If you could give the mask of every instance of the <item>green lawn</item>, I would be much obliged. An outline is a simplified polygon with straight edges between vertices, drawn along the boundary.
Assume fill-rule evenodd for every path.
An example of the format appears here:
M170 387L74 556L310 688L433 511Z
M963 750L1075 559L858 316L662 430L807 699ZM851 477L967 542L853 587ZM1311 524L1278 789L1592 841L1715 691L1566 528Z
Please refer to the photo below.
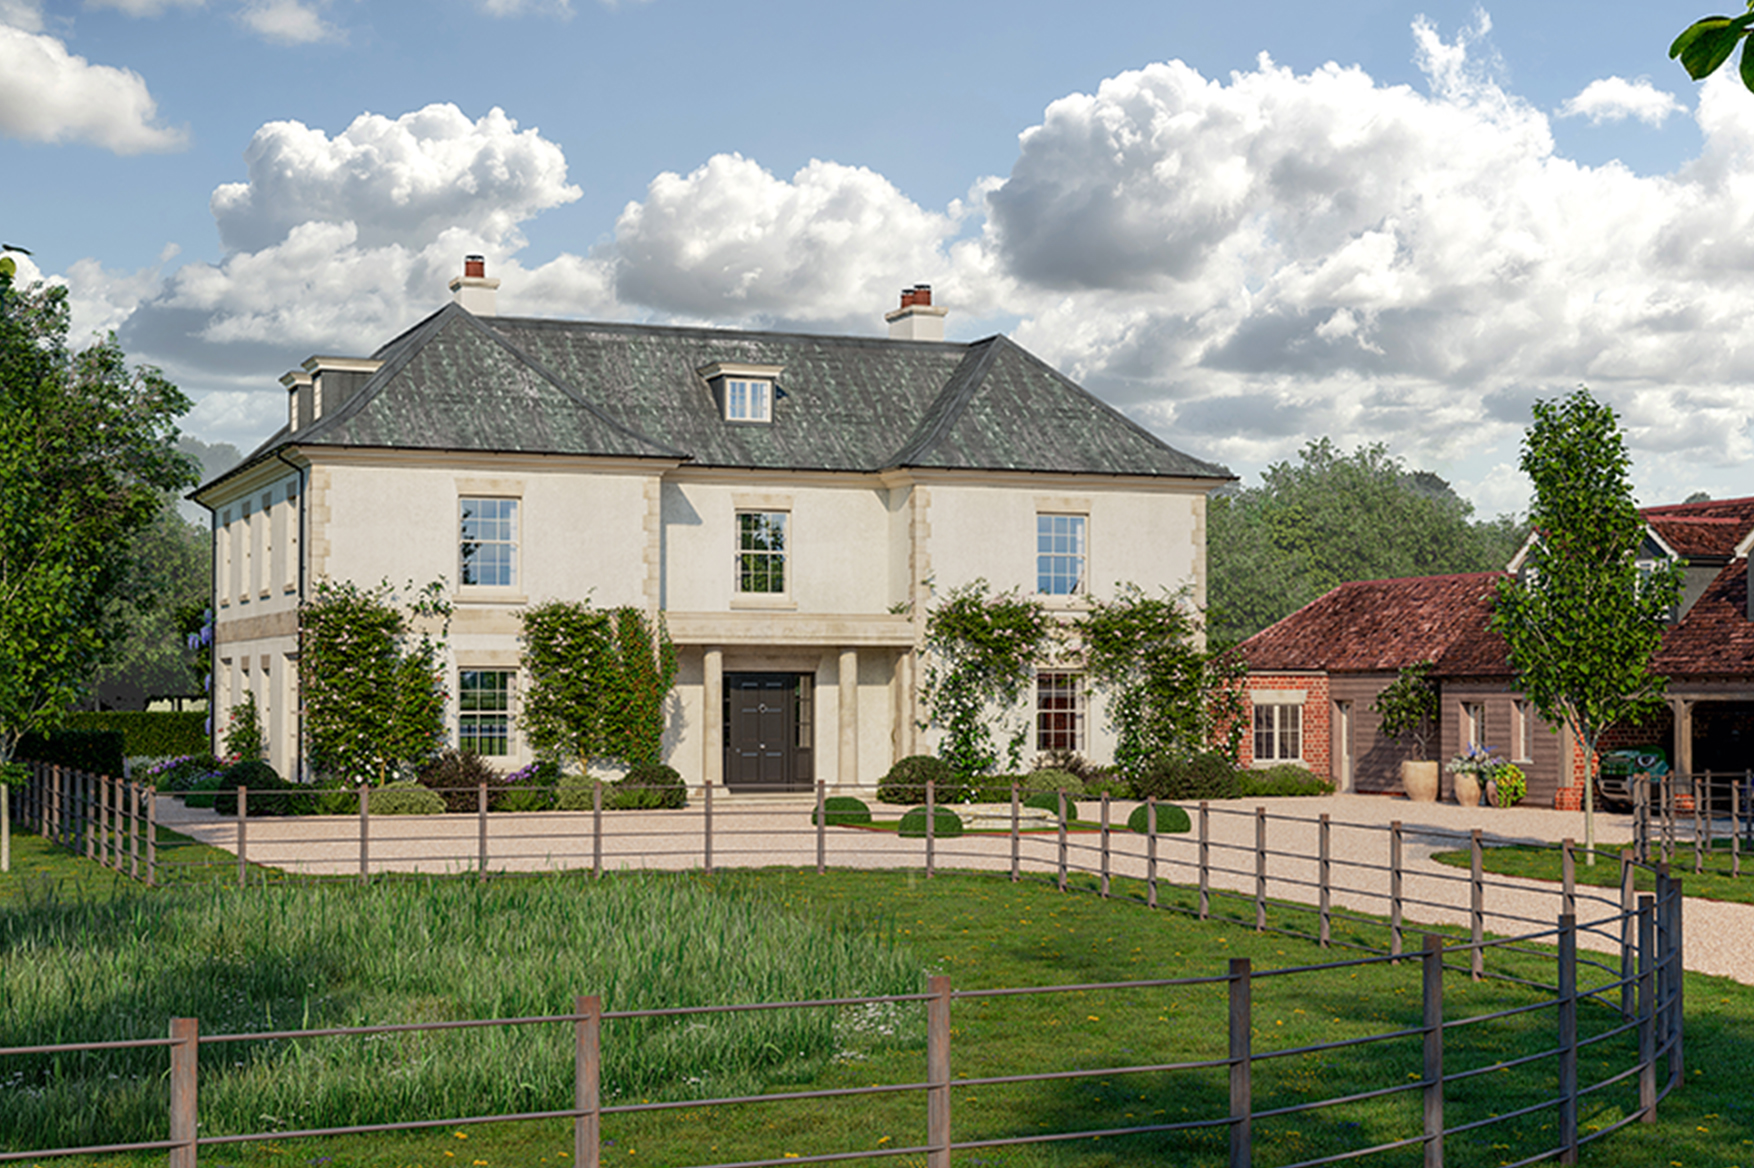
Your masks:
M1117 880L1114 900L991 875L774 871L608 879L597 885L576 877L302 884L239 891L220 887L141 892L70 858L33 854L33 869L0 882L60 880L62 922L87 919L163 954L131 960L119 941L106 976L59 950L51 959L122 1015L183 981L209 980L211 994L238 996L237 1010L276 1009L275 1024L296 1024L298 986L266 987L260 955L289 947L268 935L306 937L299 977L323 979L324 997L375 1018L394 1008L413 1018L459 1017L507 992L556 998L524 1003L564 1011L571 992L631 993L583 975L557 981L534 974L566 915L642 882L679 903L754 902L769 922L797 921L798 937L854 926L877 954L899 954L914 985L927 973L947 972L958 989L1098 982L1222 973L1229 957L1248 956L1262 969L1344 957L1302 941L1254 933L1247 905L1219 902L1251 922L1196 923L1180 912L1192 898L1166 889L1158 913L1129 900L1139 887ZM967 1077L1222 1056L1223 992L1200 987L967 1000L953 1008L953 1069ZM1754 1167L1754 987L1689 976L1686 1087L1664 1103L1658 1125L1632 1125L1583 1152L1584 1165ZM914 1095L680 1110L605 1120L605 1163L672 1165L921 1143L923 1103ZM1222 1114L1224 1074L1206 1071L958 1089L952 1095L957 1138L1001 1137ZM445 1129L427 1135L297 1141L203 1149L202 1164L334 1168L349 1165L485 1168L566 1163L571 1138L564 1122ZM1416 1023L1419 997L1415 963L1255 983L1256 1051L1340 1038ZM828 1056L778 1057L761 1074L767 1091L920 1081L925 1075L917 1011L843 1012ZM1418 1094L1256 1123L1257 1164L1285 1163L1416 1132ZM1256 1107L1343 1093L1417 1074L1417 1041L1406 1041L1258 1064ZM1223 1164L1222 1136L1136 1137L958 1153L957 1163L974 1166ZM1447 1105L1450 1124L1508 1110L1552 1087L1553 1065L1545 1061L1455 1085ZM372 1043L365 1068L392 1085L428 1065L514 1059L504 1044L469 1047L470 1040ZM1543 1114L1449 1138L1448 1164L1506 1164L1551 1137L1554 1116ZM1477 1065L1547 1041L1552 1014L1540 1010L1512 1025L1451 1031L1448 1066ZM651 957L644 980L715 1000L770 997L756 985L716 994L725 980L716 963L689 969L690 938L682 936L669 958ZM1445 983L1450 1013L1487 1011L1530 1000L1515 986L1452 975ZM483 987L463 963L468 951L492 944L507 987ZM38 895L0 902L0 930L18 931L22 912L44 927L46 905ZM225 944L184 924L186 942L157 932L207 902ZM1629 1095L1611 1087L1587 1105L1584 1130L1620 1117ZM680 1097L693 1070L680 1068L637 1098ZM130 987L119 976L129 959L156 973L153 987ZM441 1115L416 1088L396 1103L406 1115ZM310 1040L298 1054L306 1062L339 1057L332 1040ZM1600 1033L1616 1017L1587 1005L1580 1015L1584 1033ZM1338 924L1337 940L1378 940L1377 926ZM1308 928L1308 914L1275 907L1274 923ZM1416 1153L1366 1157L1365 1164L1418 1164ZM610 970L598 939L583 968ZM80 918L79 898L111 910Z
M1754 905L1754 854L1744 847L1740 877L1732 877L1728 842L1719 840L1705 855L1705 873L1694 873L1695 849L1690 846L1675 848L1671 861L1671 874L1682 879L1686 896ZM1483 869L1497 874L1558 882L1563 879L1563 859L1557 846L1508 845L1483 849ZM1620 881L1619 849L1598 849L1598 863L1588 866L1581 846L1576 850L1575 879L1578 884L1618 888ZM1432 857L1441 863L1465 869L1471 865L1468 850L1438 852ZM1654 890L1654 874L1641 870L1634 876L1639 891Z

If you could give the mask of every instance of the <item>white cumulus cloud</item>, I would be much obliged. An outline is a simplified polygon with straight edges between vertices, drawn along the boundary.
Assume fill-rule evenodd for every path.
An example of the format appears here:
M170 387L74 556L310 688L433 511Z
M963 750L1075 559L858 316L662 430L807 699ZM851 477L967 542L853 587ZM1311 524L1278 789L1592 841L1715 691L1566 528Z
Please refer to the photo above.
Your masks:
M142 78L130 70L92 63L69 52L61 40L7 24L0 27L0 135L37 142L85 142L122 154L180 149L186 142L185 132L159 125L156 104Z
M1633 118L1652 126L1659 126L1672 114L1684 112L1685 108L1672 94L1654 87L1647 79L1641 78L1631 81L1615 76L1595 80L1561 106L1560 114L1566 117L1586 117L1594 125Z
M307 0L250 0L239 8L238 18L245 26L265 39L285 45L301 45L343 39L339 30L323 19L320 3L312 3Z

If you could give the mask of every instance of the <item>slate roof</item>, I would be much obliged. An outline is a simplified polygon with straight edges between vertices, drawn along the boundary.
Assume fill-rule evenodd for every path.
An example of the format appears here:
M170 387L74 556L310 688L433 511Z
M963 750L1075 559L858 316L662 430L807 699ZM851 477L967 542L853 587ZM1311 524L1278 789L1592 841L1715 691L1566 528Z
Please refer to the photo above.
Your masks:
M450 303L373 354L384 363L343 406L293 435L282 429L242 464L247 467L286 445L478 451L511 451L678 459L709 467L868 472L904 467L1230 479L1229 470L1175 450L1003 336L955 343L504 317L478 317ZM699 370L716 362L780 366L771 424L727 424Z
M1240 649L1253 671L1314 670L1330 672L1392 672L1423 660L1433 660L1442 675L1490 676L1510 673L1505 643L1486 627L1495 586L1507 573L1487 572L1345 583L1243 642Z

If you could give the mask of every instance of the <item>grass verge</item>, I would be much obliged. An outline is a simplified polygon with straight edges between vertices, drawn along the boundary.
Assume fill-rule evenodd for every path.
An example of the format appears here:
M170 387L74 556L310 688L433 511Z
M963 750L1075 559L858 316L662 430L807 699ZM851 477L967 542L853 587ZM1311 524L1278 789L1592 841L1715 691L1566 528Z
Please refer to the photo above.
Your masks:
M1143 909L1137 884L1116 880L1113 899L1056 893L1049 884L962 873L832 872L768 871L668 878L711 897L763 903L765 919L859 920L862 930L891 937L911 976L948 972L958 989L1112 981L1220 973L1233 955L1266 969L1333 959L1343 953L1252 930L1252 918L1199 924L1182 915L1192 900L1179 890L1161 889L1163 911ZM960 1000L953 1010L953 1069L967 1077L1210 1057L1223 1053L1224 997L1215 986ZM1754 989L1712 978L1688 977L1687 1086L1664 1103L1658 1125L1633 1125L1584 1151L1585 1165L1743 1168L1754 1165L1754 1112L1745 1090L1754 1069ZM919 1143L925 1129L920 1099L910 1094L863 1099L706 1108L605 1118L605 1161L631 1165L701 1163ZM959 1088L951 1101L958 1139L995 1138L1222 1114L1226 1089L1222 1070ZM284 1141L203 1151L204 1165L492 1167L567 1163L571 1135L563 1122L448 1129L420 1136ZM1419 1004L1416 964L1257 981L1254 1020L1257 1052L1416 1025ZM830 1058L763 1074L767 1090L920 1081L924 1071L917 1026L903 1011L843 1015ZM1256 1164L1287 1163L1417 1131L1417 1093L1342 1109L1256 1121ZM1264 1109L1417 1075L1417 1038L1258 1064L1254 1100ZM1223 1164L1222 1135L1132 1137L959 1153L956 1162L973 1166ZM1446 1104L1450 1124L1510 1110L1553 1088L1551 1059L1456 1084ZM1515 1022L1452 1031L1446 1060L1452 1071L1550 1043L1551 1011L1536 1011ZM1543 1111L1516 1122L1450 1137L1446 1163L1504 1164L1551 1140L1556 1117ZM450 950L380 943L387 967L400 963L426 993L446 994ZM1445 992L1450 1015L1518 1005L1529 997L1515 985L1450 977ZM1590 1098L1583 1120L1586 1133L1625 1114L1628 1093L1611 1088ZM378 891L331 884L318 906L334 916ZM254 888L204 894L298 909L300 902ZM1376 922L1338 922L1336 942L1363 943L1381 937ZM1581 1013L1585 1034L1602 1034L1616 1016L1587 1002ZM1275 906L1271 920L1278 927L1305 928L1308 911ZM1592 1059L1625 1054L1606 1039L1585 1057L1584 1078L1595 1078ZM506 936L524 936L517 912L493 912ZM393 1077L414 1061L405 1050L374 1069ZM567 883L566 876L505 882L522 890ZM236 963L192 963L195 977L223 974ZM426 1098L412 1098L407 1115L445 1115ZM1417 1164L1417 1152L1371 1157L1366 1163ZM715 1000L751 1000L710 978ZM476 888L474 881L430 882L438 902L444 888ZM201 890L169 890L149 898L191 898ZM1545 962L1530 955L1525 972L1538 975ZM565 1002L576 984L551 986ZM425 1009L443 1014L451 1004L427 1001ZM613 890L620 876L586 889ZM307 1057L327 1057L313 1040Z
M1670 863L1671 874L1684 880L1685 896L1754 905L1754 854L1743 848L1741 877L1731 877L1728 841L1718 841L1704 856L1706 872L1695 873L1695 849L1690 846L1675 848ZM1507 845L1484 848L1482 859L1483 870L1497 874L1557 882L1563 880L1563 858L1557 846ZM1575 881L1581 885L1618 888L1620 883L1619 849L1598 849L1596 865L1587 864L1581 846L1576 850ZM1432 858L1447 865L1468 870L1471 862L1468 850L1436 852ZM1634 876L1638 891L1654 891L1654 874L1640 869Z

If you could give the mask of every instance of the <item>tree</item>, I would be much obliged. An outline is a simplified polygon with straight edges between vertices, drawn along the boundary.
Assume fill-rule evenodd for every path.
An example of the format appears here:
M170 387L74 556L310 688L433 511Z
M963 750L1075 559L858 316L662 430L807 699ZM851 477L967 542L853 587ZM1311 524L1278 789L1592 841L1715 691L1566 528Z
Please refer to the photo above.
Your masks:
M925 635L926 663L919 693L932 723L945 733L937 753L962 778L994 772L1000 761L1000 748L993 744L992 728L996 722L1005 734L1004 757L1011 768L1018 767L1031 722L1015 712L1054 636L1057 624L1036 599L1011 592L992 597L985 579L955 588L928 614Z
M54 728L82 697L99 663L121 632L115 601L141 601L136 534L153 522L165 495L194 483L189 463L175 451L176 418L190 407L187 399L155 369L129 366L113 335L80 350L69 348L66 288L14 288L10 261L0 267L0 777L16 782L19 771L11 765L19 738L28 731ZM9 835L4 799L0 799L0 839Z
M1739 72L1744 86L1754 91L1754 51L1747 47L1747 39L1754 28L1754 0L1750 0L1747 13L1737 17L1715 16L1700 19L1683 31L1671 44L1669 52L1670 59L1678 59L1693 80L1702 80L1723 65L1739 45L1743 46Z
M128 599L115 599L111 616L123 632L92 679L89 691L94 708L142 708L152 697L185 696L201 693L202 677L192 677L186 627L189 612L202 613L211 596L212 557L208 532L180 518L176 499L168 496L149 524L135 536L136 552Z
M1424 760L1427 754L1427 744L1439 710L1439 700L1437 688L1431 677L1434 662L1427 660L1399 669L1396 680L1379 692L1370 709L1379 715L1382 733L1392 738L1411 737L1415 743L1415 759Z
M386 581L369 591L350 581L318 580L313 597L300 607L299 679L310 762L318 772L356 782L370 780L380 786L437 754L444 746L445 730L441 654L451 612L441 580L416 591L408 584L406 601Z
M1593 788L1597 746L1604 731L1620 719L1636 719L1659 707L1666 680L1649 672L1649 661L1661 642L1667 617L1679 599L1681 566L1640 562L1638 554L1646 533L1629 482L1630 461L1615 412L1581 388L1560 402L1536 402L1533 424L1524 439L1520 463L1535 489L1529 521L1537 535L1520 578L1500 582L1491 619L1492 627L1505 638L1520 687L1547 720L1568 726L1585 759L1586 862L1594 864Z
M1520 527L1507 517L1486 523L1472 520L1472 508L1435 474L1409 470L1380 443L1345 454L1327 438L1308 443L1294 462L1273 463L1263 474L1261 486L1214 495L1208 510L1209 598L1212 635L1224 642L1243 640L1343 582L1502 568L1523 540Z
M1167 753L1194 754L1211 749L1216 740L1235 763L1238 757L1243 729L1242 680L1247 667L1236 654L1208 652L1199 642L1200 623L1184 592L1150 596L1136 585L1121 585L1114 600L1092 600L1090 610L1077 624L1085 670L1093 689L1110 694L1108 714L1117 734L1114 763L1123 774L1138 776L1151 761Z
M522 664L529 681L519 720L532 747L540 756L573 760L584 774L594 759L631 766L661 762L665 707L676 673L676 656L661 618L655 628L639 610L627 606L608 612L593 610L587 602L549 601L524 612Z

